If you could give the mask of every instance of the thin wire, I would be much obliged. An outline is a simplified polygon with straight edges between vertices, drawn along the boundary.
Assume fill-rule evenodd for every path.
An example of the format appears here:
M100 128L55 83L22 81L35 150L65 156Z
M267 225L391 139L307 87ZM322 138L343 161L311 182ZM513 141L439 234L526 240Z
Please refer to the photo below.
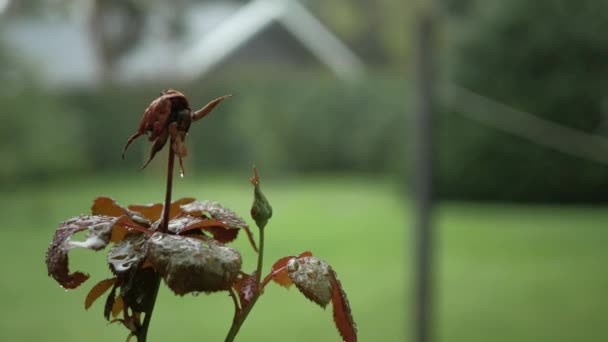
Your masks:
M452 83L444 83L443 91L440 98L444 106L467 118L495 128L557 151L605 165L608 165L608 139L602 136L591 134L544 119L538 116L517 109L479 94L459 85Z

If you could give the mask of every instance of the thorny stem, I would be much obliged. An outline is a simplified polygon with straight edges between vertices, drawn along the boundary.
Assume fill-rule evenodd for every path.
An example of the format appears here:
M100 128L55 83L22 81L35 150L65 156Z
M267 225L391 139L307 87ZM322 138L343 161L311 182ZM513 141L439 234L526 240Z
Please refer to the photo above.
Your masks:
M244 310L240 313L236 312L231 328L224 342L233 342L241 327L250 312L260 296L262 292L262 288L260 286L262 266L263 266L264 242L264 227L259 227L260 236L259 241L259 247L258 260L256 274L256 285L257 290L255 296L247 306L240 309Z
M161 223L158 229L159 232L164 233L168 232L169 215L171 202L175 156L174 152L170 148L169 151L166 188L165 200L163 210L163 214ZM146 312L142 326L137 332L137 342L146 342L148 330L161 281L160 275L156 274L154 287L153 290L151 306L148 312ZM173 142L172 140L170 146L172 146Z

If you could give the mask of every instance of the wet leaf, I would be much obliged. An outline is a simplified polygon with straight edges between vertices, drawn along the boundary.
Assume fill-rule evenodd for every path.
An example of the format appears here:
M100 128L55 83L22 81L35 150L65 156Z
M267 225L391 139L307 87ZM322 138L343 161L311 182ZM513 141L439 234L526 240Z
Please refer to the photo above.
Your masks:
M121 241L126 238L129 233L144 233L150 235L154 233L154 231L138 224L131 219L130 217L126 216L121 216L116 222L112 228L111 234L110 241L114 243Z
M122 281L121 289L120 293L127 307L132 309L135 312L149 312L153 306L155 286L156 273L153 268L145 268L143 264L140 268L133 268L128 272L120 276Z
M193 231L205 231L211 234L216 241L223 243L227 243L236 239L239 230L236 228L231 228L224 223L217 220L186 215L172 220L169 223L168 230L173 233L180 235Z
M163 204L159 203L152 204L144 204L128 205L129 210L140 213L145 217L152 222L154 222L160 219L162 214L163 208ZM182 211L181 206L194 202L196 200L193 198L182 198L175 201L171 204L170 209L169 218L170 220L178 216Z
M91 208L92 215L101 215L115 217L126 216L134 222L145 227L149 227L152 221L150 221L137 212L132 211L117 204L116 201L108 197L97 197L94 202Z
M229 228L235 230L234 233L227 229L222 230L217 227L213 229L205 229L211 232L218 241L225 243L232 241L237 237L238 229L244 229L254 250L257 252L257 247L256 245L249 227L242 218L232 211L224 207L217 202L209 201L196 201L191 203L180 206L184 214L196 217L206 217L221 222Z
M109 289L115 284L117 278L111 278L100 281L89 291L85 300L85 309L89 309L94 302Z
M287 272L289 277L297 287L307 298L325 308L332 298L332 278L330 266L324 261L315 257L307 257L293 258L287 262Z
M116 318L124 308L124 304L123 299L121 295L118 295L115 299L112 307L112 311L111 313L113 318Z
M128 236L120 242L115 243L110 250L107 257L112 270L116 274L127 272L129 270L133 267L138 267L145 258L146 256L146 236L143 234L133 234Z
M241 305L241 309L247 308L251 302L256 295L258 291L257 280L257 271L255 271L250 275L245 275L236 282L235 281L234 287L237 292L239 296Z
M160 219L162 212L164 206L160 203L156 203L152 204L142 204L128 205L128 209L140 213L151 222L154 222Z
M352 316L350 306L348 300L340 282L337 278L337 274L330 268L331 273L332 287L332 295L333 315L335 324L340 334L345 342L357 342L357 332L356 325Z
M196 217L188 215L174 219L169 222L168 227L169 232L176 234L182 234L194 230L206 230L212 227L216 227L220 228L224 230L230 230L236 233L239 230L231 228L222 222L213 219L209 219L200 217Z
M119 219L115 217L82 215L63 222L57 229L50 245L47 251L46 260L48 274L54 278L63 287L67 289L71 289L75 288L88 279L88 275L81 272L69 273L69 266L68 253L70 249L78 247L91 249L96 251L105 248L110 240L112 228ZM74 234L87 230L87 235L84 241L72 241L71 238Z
M195 198L191 198L185 197L187 198L181 198L175 201L171 204L170 209L169 219L172 219L176 217L182 213L182 206L185 205L195 202L196 200Z
M94 202L91 208L92 215L102 215L116 217L122 216L127 214L127 210L122 207L116 203L116 201L108 197L97 197Z
M287 269L287 265L290 260L297 257L296 256L287 256L278 260L273 264L272 269L272 280L281 286L289 288L293 283L288 274ZM307 257L312 256L312 253L308 251L301 253L298 257Z
M112 230L110 241L114 243L124 240L128 233L129 233L129 229L125 227L127 226L121 225L115 225Z
M350 306L348 300L340 282L337 278L335 271L324 261L315 257L309 252L305 252L296 257L285 257L276 262L271 275L287 273L288 282L293 282L304 295L324 308L331 300L333 308L333 315L335 324L337 329L344 341L349 342L357 342L357 329L351 313ZM272 279L278 282L276 278Z
M240 272L242 262L240 254L234 249L220 245L212 241L207 242L183 236L156 233L148 240L148 257L156 270L162 276L166 283L176 294L181 295L192 292L211 292L229 289Z
M286 267L288 262L296 256L288 256L280 259L273 264L272 269L272 280L281 286L288 288L293 284L292 280L289 278Z
M104 307L104 316L106 320L109 320L111 315L113 306L115 301L117 285L115 283L107 298Z
M244 220L231 210L224 207L219 202L207 201L193 201L195 202L180 206L183 212L189 215L197 217L208 217L219 221L231 228L243 228L248 226Z

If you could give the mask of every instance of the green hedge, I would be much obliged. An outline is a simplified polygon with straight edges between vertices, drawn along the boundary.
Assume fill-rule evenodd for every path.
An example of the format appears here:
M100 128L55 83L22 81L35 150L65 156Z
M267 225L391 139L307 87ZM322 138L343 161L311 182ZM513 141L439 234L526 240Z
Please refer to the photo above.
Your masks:
M606 117L608 80L608 39L608 2L592 0L576 1L541 0L535 1L511 0L478 2L481 7L467 18L459 18L458 27L460 33L449 56L452 80L476 92L557 123L595 134L605 134L600 125ZM604 166L565 155L510 135L465 120L455 112L443 118L441 130L441 167L439 176L440 188L444 197L483 199L554 201L605 201L608 197L608 169Z
M220 95L230 92L235 96L221 105L214 113L192 127L188 140L190 155L186 161L196 167L221 170L226 168L248 170L253 161L263 166L267 173L322 172L335 170L361 172L385 171L394 168L405 156L405 147L401 144L405 122L405 82L398 77L370 77L365 83L347 84L325 76L313 75L286 78L277 75L262 77L258 74L217 78L214 82L171 86L181 90L188 96L193 107L200 106ZM10 121L5 121L2 128L11 143L7 145L3 155L15 160L16 166L4 169L4 179L23 180L64 175L85 170L133 169L140 165L150 146L143 138L135 142L129 150L125 162L119 158L125 139L136 130L144 109L167 84L148 84L135 87L108 87L101 89L76 89L51 96L37 91L28 91L1 104ZM40 152L44 157L32 154L29 150Z

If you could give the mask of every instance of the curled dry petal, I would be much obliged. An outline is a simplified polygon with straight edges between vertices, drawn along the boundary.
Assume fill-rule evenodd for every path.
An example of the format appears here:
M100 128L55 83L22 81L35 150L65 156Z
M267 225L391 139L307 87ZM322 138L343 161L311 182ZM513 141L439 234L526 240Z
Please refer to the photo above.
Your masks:
M146 167L154 157L164 146L169 139L171 142L171 152L177 154L183 174L183 163L182 159L187 155L187 149L185 144L185 140L192 121L197 121L209 113L222 101L229 96L225 96L214 100L198 111L193 114L186 97L178 91L169 89L161 93L160 97L154 100L145 111L139 125L138 129L126 142L122 155L123 159L126 151L131 143L140 136L146 134L150 134L148 140L154 142L149 156L142 169Z
M148 240L148 257L151 263L167 284L176 294L183 295L192 292L211 292L230 289L229 288L239 274L242 262L240 254L234 249L211 242L204 242L200 240L187 237L156 233Z
M138 129L127 141L123 150L123 157L130 144L141 135L150 133L148 140L153 141L158 140L160 146L156 146L153 150L148 162L153 158L154 154L163 147L166 142L168 137L168 133L167 129L172 112L180 110L185 110L190 111L190 106L185 96L181 92L170 89L162 92L160 96L151 103L145 111L140 122Z
M220 222L224 224L224 227L210 227L205 229L210 232L211 232L216 240L225 243L233 241L237 237L239 229L244 229L253 248L257 253L257 247L254 240L253 235L245 221L239 216L231 210L226 208L217 202L211 201L194 201L194 202L181 206L182 212L185 214L196 217L206 217Z
M47 251L46 260L48 274L58 281L61 286L67 289L71 289L75 288L88 279L88 275L81 272L70 273L68 265L68 253L70 249L77 247L92 249L97 251L106 247L110 240L112 228L119 219L118 217L98 216L82 215L63 222L58 228ZM71 238L75 233L88 230L87 236L84 241L72 241Z
M233 97L231 96L233 95L229 94L215 99L206 104L205 106L197 111L193 114L193 121L197 121L201 119L211 112L219 103L228 98Z
M332 298L332 285L331 268L325 261L311 256L312 257L292 258L287 264L287 268L288 276L302 293L309 299L325 308Z

